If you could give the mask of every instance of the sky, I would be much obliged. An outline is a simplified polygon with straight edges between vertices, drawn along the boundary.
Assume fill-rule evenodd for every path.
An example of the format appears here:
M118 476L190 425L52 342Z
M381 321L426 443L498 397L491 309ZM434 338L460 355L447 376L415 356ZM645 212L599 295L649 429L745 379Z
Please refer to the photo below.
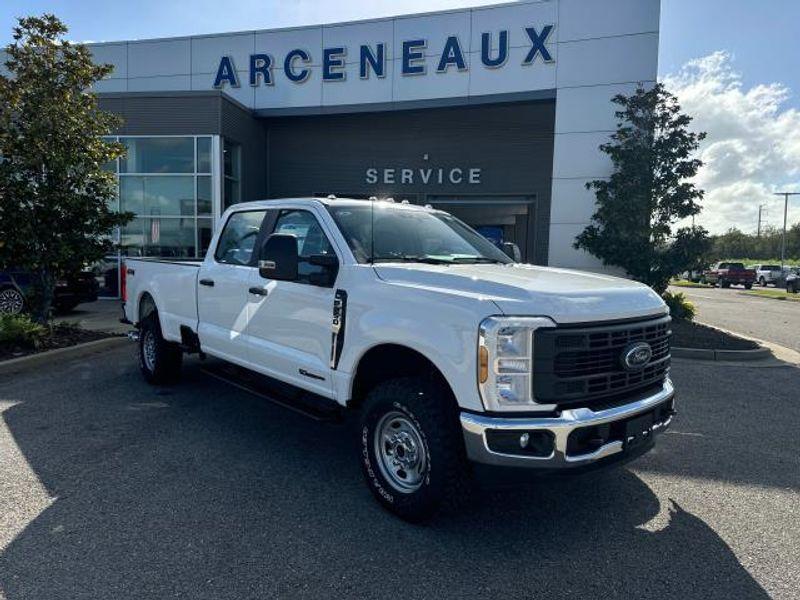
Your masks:
M696 221L716 234L734 225L746 231L755 231L759 204L766 204L766 224L781 227L783 216L782 200L771 195L776 191L800 191L800 37L795 29L800 21L800 0L662 0L660 78L677 94L686 112L695 117L694 127L709 133L699 155L707 163L696 180L706 191L703 214ZM16 16L52 11L70 26L69 38L78 41L108 41L271 28L334 22L490 4L492 0L323 0L194 0L190 3L165 0L138 0L134 2L110 2L106 0L3 0L0 6L0 45L8 43ZM793 200L789 222L800 222L800 196Z

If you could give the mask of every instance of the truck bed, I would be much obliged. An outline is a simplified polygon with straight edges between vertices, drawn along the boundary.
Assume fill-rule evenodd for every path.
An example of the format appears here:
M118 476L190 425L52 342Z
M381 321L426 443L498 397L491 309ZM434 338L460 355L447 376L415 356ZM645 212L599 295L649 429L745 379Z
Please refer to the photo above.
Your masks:
M125 258L126 278L125 311L127 319L134 323L138 323L140 319L140 306L146 285L158 302L157 309L161 318L162 333L165 338L172 341L181 341L180 325L192 324L192 328L196 331L198 318L197 303L197 279L203 261L198 259L158 258Z

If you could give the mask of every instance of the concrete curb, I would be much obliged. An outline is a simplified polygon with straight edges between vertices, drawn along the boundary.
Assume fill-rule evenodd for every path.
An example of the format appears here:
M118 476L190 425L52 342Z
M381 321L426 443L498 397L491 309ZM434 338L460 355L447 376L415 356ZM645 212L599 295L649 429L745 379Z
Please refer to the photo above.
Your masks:
M684 358L702 360L711 360L719 362L746 362L764 360L774 358L777 363L787 363L791 365L800 366L800 352L777 344L696 320L697 323L743 339L749 340L759 344L760 348L746 351L707 350L672 347L672 356L676 358ZM736 356L736 353L750 353L750 356Z
M122 346L130 341L125 337L116 336L93 341L25 356L0 362L0 375L16 373L57 360L68 360L102 352Z

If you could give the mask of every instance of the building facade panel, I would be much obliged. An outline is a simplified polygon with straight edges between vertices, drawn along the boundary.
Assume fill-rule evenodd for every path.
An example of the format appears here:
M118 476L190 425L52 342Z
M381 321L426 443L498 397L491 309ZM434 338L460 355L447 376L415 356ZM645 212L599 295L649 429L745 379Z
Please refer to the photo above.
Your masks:
M127 118L120 134L212 136L216 165L213 177L218 210L231 203L265 197L326 193L404 197L412 202L429 203L451 210L493 240L518 241L530 261L608 271L590 256L573 248L574 237L587 225L594 210L594 195L584 188L588 181L609 176L612 164L599 148L616 126L612 96L654 84L657 72L659 0L542 0L349 23L96 45L93 52L118 66L112 77L96 85L105 105Z
M595 38L621 36L637 33L655 33L659 32L660 3L649 0L606 0L598 1L576 0L559 0L560 42Z
M128 42L128 77L132 78L169 77L188 77L191 72L191 40L186 38L171 40L160 40Z

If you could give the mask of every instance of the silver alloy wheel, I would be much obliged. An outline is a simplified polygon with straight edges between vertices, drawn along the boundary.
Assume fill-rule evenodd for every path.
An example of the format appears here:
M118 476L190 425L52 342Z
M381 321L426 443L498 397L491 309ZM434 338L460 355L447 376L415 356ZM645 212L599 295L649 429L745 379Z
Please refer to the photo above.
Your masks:
M0 313L7 314L18 314L22 312L24 305L24 297L17 289L9 288L4 290L0 291Z
M149 330L145 332L142 342L142 351L145 365L151 373L155 372L156 358L156 343L155 336L152 331Z
M428 453L421 434L417 427L405 414L393 410L382 417L375 428L374 439L374 450L381 473L395 490L402 493L411 493L419 489L423 484L427 475L429 463Z

